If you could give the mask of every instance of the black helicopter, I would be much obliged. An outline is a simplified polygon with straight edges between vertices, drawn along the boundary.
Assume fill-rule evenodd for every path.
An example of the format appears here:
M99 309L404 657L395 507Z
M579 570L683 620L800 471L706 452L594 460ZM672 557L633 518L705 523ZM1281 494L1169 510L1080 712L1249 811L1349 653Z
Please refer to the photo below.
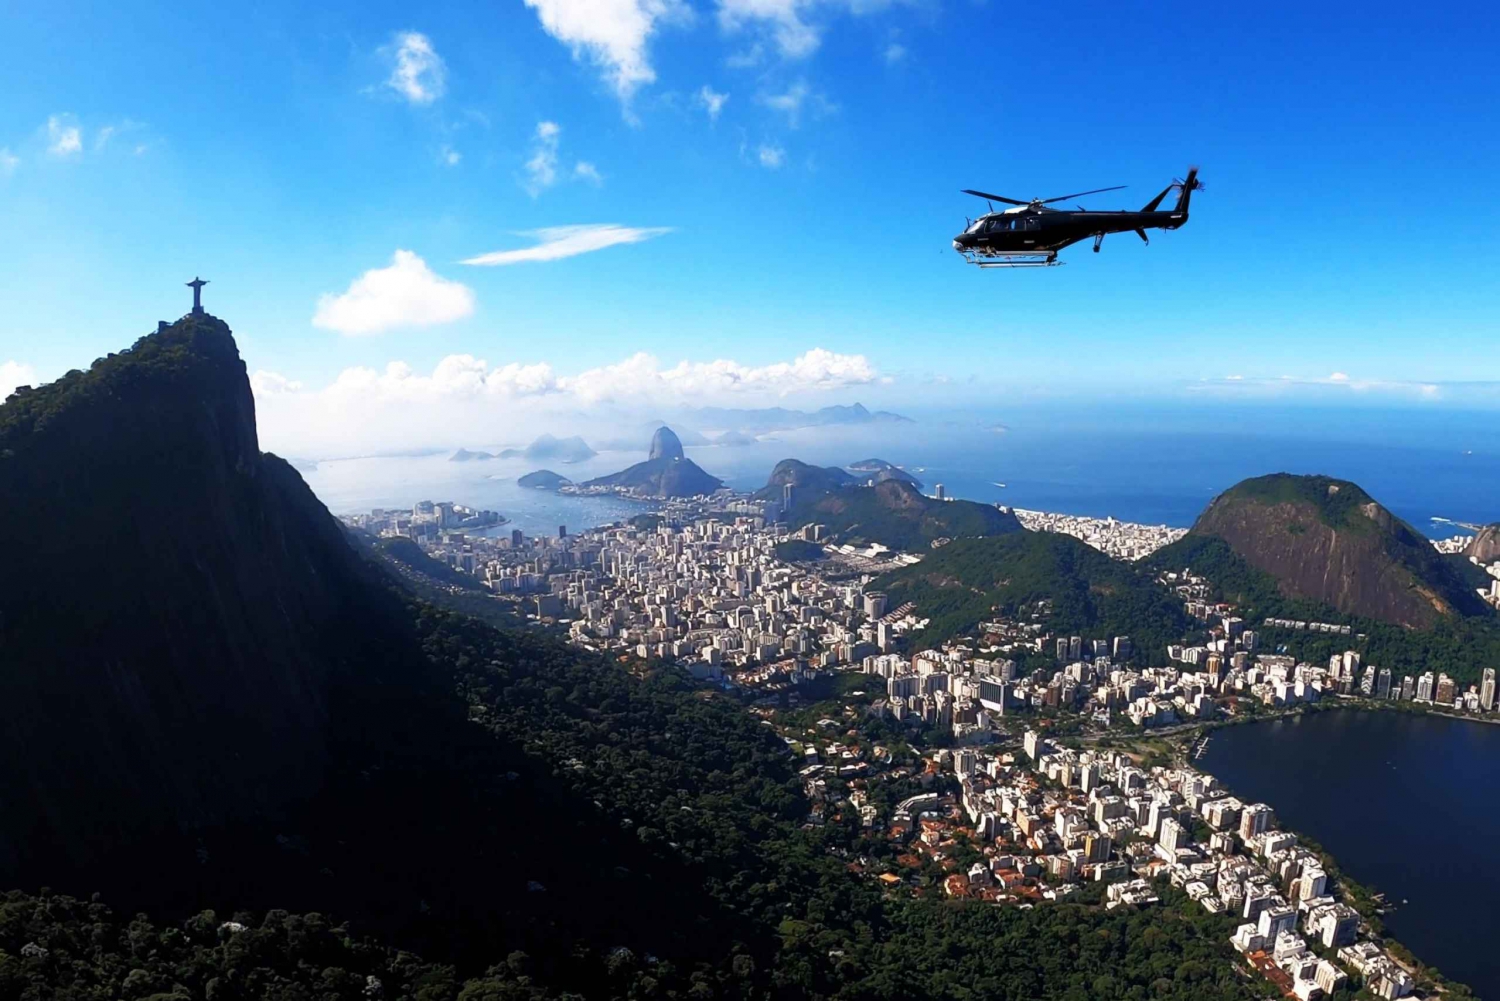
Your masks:
M1106 234L1133 231L1148 244L1147 228L1174 230L1187 223L1191 192L1202 189L1195 166L1188 171L1185 179L1176 179L1139 211L1089 211L1080 206L1075 210L1048 209L1048 204L1124 188L1117 186L1047 199L1023 201L965 188L964 193L1015 207L991 212L972 221L953 241L954 249L980 268L1054 266L1063 263L1057 260L1058 250L1092 237L1097 253ZM1169 210L1158 210L1162 202L1174 190L1179 192L1175 206Z

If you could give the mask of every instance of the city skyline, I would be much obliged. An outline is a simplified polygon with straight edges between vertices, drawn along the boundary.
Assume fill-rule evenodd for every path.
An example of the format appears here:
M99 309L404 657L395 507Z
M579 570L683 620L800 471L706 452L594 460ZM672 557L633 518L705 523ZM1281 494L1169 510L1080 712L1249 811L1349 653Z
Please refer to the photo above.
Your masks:
M7 218L0 390L54 378L187 308L181 281L204 274L206 307L235 327L265 415L348 423L434 401L472 415L537 415L550 409L721 402L804 407L856 401L890 409L934 389L955 406L1021 396L1491 408L1500 400L1500 357L1486 333L1496 306L1493 196L1483 188L1497 161L1482 99L1494 82L1471 11L1437 9L1422 20L1300 12L1294 33L1260 10L1209 21L1183 5L1149 19L1092 3L1064 12L928 3L607 3L590 19L559 0L413 11L393 4L191 12L149 3L124 16L26 4L6 17L14 56L0 72L0 213ZM1027 198L1122 183L1131 187L1085 200L1095 208L1136 208L1194 162L1209 182L1183 231L1068 251L1068 266L1043 273L990 274L963 267L948 241L984 203L958 192L970 185ZM1061 48L1019 26L1061 20L1073 26ZM73 74L46 71L64 51L90 52ZM1004 84L977 85L997 66ZM1399 156L1383 136L1404 135Z

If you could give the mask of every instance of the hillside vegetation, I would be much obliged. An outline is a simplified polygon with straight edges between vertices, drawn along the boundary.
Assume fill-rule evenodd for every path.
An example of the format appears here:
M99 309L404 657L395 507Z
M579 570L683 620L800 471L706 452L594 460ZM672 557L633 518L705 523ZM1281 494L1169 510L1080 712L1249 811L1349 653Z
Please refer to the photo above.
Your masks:
M888 591L891 604L915 601L918 616L932 619L928 627L916 637L919 646L934 646L972 630L980 621L998 616L1012 616L1042 599L1050 600L1050 610L1042 621L1052 632L1094 639L1130 635L1141 662L1164 664L1167 644L1180 641L1192 628L1178 600L1155 582L1153 575L1132 564L1114 560L1069 535L1025 531L993 538L957 540L929 555L920 563L880 578L876 586Z
M1022 526L1011 512L1003 512L995 506L960 500L942 501L927 497L902 480L888 480L869 487L852 485L820 493L810 491L795 493L792 509L785 517L794 528L813 523L825 525L830 538L837 542L858 544L879 543L894 549L927 552L934 540L995 536L1022 531Z
M1357 485L1325 477L1276 474L1244 481L1214 499L1195 523L1192 535L1218 537L1251 566L1272 575L1284 597L1318 601L1347 614L1415 628L1428 627L1459 616L1488 616L1491 612L1448 561L1421 534L1374 501Z
M1234 603L1240 616L1271 645L1285 646L1291 654L1312 662L1326 662L1330 655L1349 649L1360 651L1364 662L1391 668L1398 680L1404 674L1417 675L1425 671L1446 672L1462 683L1477 682L1483 669L1500 663L1500 623L1491 615L1445 618L1422 630L1359 615L1349 615L1327 603L1312 599L1288 596L1280 581L1273 575L1251 565L1223 539L1194 533L1156 552L1144 563L1156 571L1178 571L1189 568L1213 583L1216 600ZM1348 637L1264 627L1265 618L1349 624L1354 634ZM1454 574L1467 572L1457 567Z

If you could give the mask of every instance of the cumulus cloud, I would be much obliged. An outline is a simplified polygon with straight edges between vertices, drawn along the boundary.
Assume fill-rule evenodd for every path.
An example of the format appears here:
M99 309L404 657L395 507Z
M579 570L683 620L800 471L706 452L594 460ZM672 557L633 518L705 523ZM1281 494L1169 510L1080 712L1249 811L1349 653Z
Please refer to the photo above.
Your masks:
M252 378L263 441L270 448L299 455L330 454L340 451L441 444L472 437L474 427L509 428L540 424L557 415L586 420L585 414L619 413L665 406L721 403L728 397L747 404L804 393L826 392L886 382L868 358L815 348L789 361L753 366L726 359L699 362L684 360L668 367L645 352L572 375L560 375L547 362L510 362L494 365L469 353L446 356L429 372L420 372L404 362L392 361L383 368L357 367L346 369L325 387L307 388L274 372L257 371Z
M649 58L648 43L659 24L691 21L691 8L682 0L525 0L526 6L536 11L543 29L550 35L569 47L575 60L587 58L600 70L621 101L627 104L639 88L655 81L656 75Z
M423 327L452 322L469 316L474 312L475 298L472 290L458 282L444 279L433 272L417 254L407 250L396 250L390 266L369 270L352 283L342 295L327 294L320 298L312 321L315 326L349 335L367 335L401 327Z
M706 84L701 87L696 96L696 101L706 112L711 122L716 122L729 98L729 94L716 92Z
M383 51L393 64L386 86L414 105L428 105L440 98L446 90L446 65L426 35L411 31L398 33Z
M877 370L865 356L840 354L816 347L791 361L755 367L724 359L707 362L682 361L667 369L653 356L641 352L619 363L594 369L558 381L559 389L573 394L586 403L639 399L706 400L737 393L782 397L798 393L872 384L882 380Z
M0 364L0 403L18 387L24 385L34 386L38 382L36 370L31 366L11 360Z
M757 159L761 166L774 170L783 166L786 157L785 150L779 146L766 144L761 144L757 151Z
M539 241L534 246L516 249L490 252L463 260L463 264L483 266L509 265L528 262L554 261L620 245L638 243L671 232L670 227L627 227L614 224L589 224L543 228L522 233Z
M55 156L70 157L78 155L82 150L82 131L70 115L54 115L49 117L46 128L47 132L48 152Z

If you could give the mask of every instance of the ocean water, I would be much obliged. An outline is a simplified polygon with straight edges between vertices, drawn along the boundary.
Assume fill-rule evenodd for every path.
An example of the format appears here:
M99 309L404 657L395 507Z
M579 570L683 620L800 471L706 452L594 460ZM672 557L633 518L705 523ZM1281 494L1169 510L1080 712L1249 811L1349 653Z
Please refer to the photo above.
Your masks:
M1073 409L1029 412L1001 427L983 414L937 415L913 423L776 432L744 447L688 447L688 456L738 490L761 487L777 461L790 457L817 464L845 465L866 458L884 458L913 472L931 493L940 482L949 496L1035 509L1187 528L1214 495L1247 477L1273 472L1322 473L1355 481L1413 526L1439 538L1455 531L1436 517L1477 524L1500 520L1500 420L1496 415L1224 410L1083 412ZM438 499L498 510L527 533L554 532L560 523L579 529L616 520L643 508L615 499L571 498L518 488L514 480L539 465L522 459L453 463L446 454L324 461L303 474L319 496L337 515ZM576 481L621 469L646 457L645 440L639 452L605 452L583 464L549 466ZM473 450L485 443L462 442Z

